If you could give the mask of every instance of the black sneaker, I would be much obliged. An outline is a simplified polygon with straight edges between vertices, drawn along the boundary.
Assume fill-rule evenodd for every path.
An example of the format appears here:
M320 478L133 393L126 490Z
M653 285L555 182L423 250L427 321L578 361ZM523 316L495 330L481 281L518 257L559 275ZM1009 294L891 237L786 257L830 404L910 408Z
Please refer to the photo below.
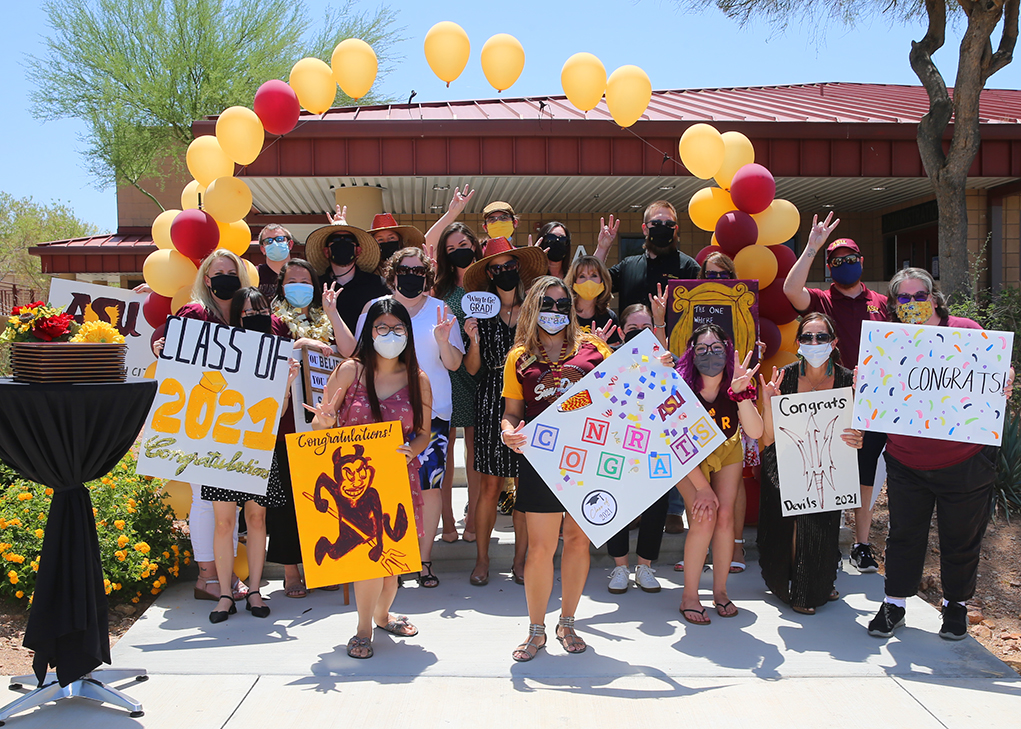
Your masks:
M895 629L905 625L905 619L906 609L884 601L875 617L868 625L868 634L877 637L888 638L893 636Z
M943 620L941 629L939 633L940 637L947 640L961 640L965 638L967 634L968 619L966 606L961 605L955 602L949 602L942 609Z
M855 544L851 552L850 560L860 573L874 573L878 571L878 564L873 555L871 545L867 543Z

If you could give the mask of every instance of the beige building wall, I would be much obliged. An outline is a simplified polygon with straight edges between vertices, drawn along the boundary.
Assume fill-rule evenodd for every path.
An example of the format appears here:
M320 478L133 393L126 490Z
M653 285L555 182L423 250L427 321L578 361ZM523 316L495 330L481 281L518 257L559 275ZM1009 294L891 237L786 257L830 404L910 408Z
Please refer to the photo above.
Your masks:
M1002 212L1002 258L1001 262L1003 274L1002 280L1004 285L1017 286L1021 283L1021 193L1004 197Z

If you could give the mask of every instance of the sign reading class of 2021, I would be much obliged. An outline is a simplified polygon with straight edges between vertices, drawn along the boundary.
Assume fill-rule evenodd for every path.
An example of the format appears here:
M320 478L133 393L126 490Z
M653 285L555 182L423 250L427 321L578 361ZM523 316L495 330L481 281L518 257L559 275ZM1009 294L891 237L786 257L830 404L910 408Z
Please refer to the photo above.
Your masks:
M882 432L988 445L1001 445L1006 404L1004 388L1008 380L1014 333L1010 332L876 322L863 322L852 427Z
M521 430L527 439L523 453L596 547L598 548L704 460L725 438L680 375L671 367L662 364L657 356L665 351L650 330L645 330L625 346L620 348Z
M157 361L156 378L159 382L158 392L148 417L138 460L139 474L199 483L215 483L218 487L260 495L265 494L273 456L281 404L287 382L291 342L280 337L199 320L168 317L164 345Z

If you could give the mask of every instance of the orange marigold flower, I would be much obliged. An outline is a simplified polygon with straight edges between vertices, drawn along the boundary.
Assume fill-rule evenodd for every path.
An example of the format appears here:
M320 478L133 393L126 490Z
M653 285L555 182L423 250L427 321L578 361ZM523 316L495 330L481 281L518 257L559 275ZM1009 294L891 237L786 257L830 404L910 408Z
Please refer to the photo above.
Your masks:
M19 580L17 573L13 572L12 570L9 574L9 579L11 584L18 584Z
M2 529L6 528L8 524L7 523L5 519L0 518L0 529Z
M44 530L42 529L36 529L35 532L35 536L40 539L43 538L44 534Z
M127 523L123 520L115 520L114 523L115 528L119 530L123 530L126 524Z
M16 598L20 599L24 597L24 592L20 590L17 590L15 594Z
M43 493L47 496L52 496L54 492L52 488L47 487Z
M117 544L119 548L123 549L127 544L130 540L127 536L123 534L118 536Z
M139 598L137 597L133 597L131 600L132 603L136 603L136 605L139 601Z
M148 554L151 549L149 545L145 542L139 542L134 545L134 549L144 554Z
M34 496L28 492L23 492L18 494L18 501L24 501L31 500Z
M169 559L170 557L170 553L166 551L165 550L162 554L163 557Z

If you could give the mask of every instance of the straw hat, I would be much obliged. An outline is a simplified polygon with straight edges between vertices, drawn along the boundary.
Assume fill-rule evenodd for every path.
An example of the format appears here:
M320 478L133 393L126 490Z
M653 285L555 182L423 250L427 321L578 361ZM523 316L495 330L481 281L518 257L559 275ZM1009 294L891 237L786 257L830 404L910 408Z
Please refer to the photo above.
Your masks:
M345 225L327 225L313 231L308 237L305 244L306 259L320 272L326 272L330 266L330 262L325 250L325 242L332 234L346 232L354 235L360 248L356 261L357 266L362 270L368 272L375 271L380 259L380 249L374 238L365 231L357 227Z
M488 241L485 248L485 257L474 262L467 268L463 277L464 289L469 292L489 290L489 280L486 269L488 265L496 256L509 255L517 259L520 265L520 277L527 290L535 278L546 274L548 270L548 261L544 252L537 247L531 246L519 248L514 248L506 238L495 238Z
M367 231L370 235L378 232L391 231L397 233L400 237L404 247L411 246L423 249L425 242L425 236L419 229L413 226L405 225L398 225L392 215L388 213L382 213L374 216L372 223L372 228Z

